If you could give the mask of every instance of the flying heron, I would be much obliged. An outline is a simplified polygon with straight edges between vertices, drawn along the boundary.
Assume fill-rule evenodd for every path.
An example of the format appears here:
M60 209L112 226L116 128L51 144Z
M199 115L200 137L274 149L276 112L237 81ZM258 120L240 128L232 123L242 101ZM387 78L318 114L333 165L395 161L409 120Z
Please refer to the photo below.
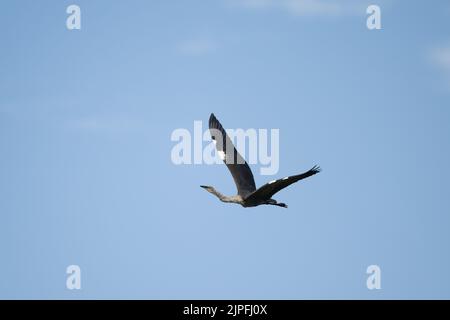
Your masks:
M217 191L213 186L200 186L217 197L223 202L240 204L244 207L252 207L260 205L274 205L287 208L286 203L279 203L271 197L281 190L298 181L314 175L320 171L320 167L316 166L304 173L287 177L269 182L257 189L256 188L254 178L251 169L236 149L222 126L215 116L212 113L209 119L209 128L212 139L216 146L217 152L226 165L232 175L237 188L237 195L233 196L226 196Z

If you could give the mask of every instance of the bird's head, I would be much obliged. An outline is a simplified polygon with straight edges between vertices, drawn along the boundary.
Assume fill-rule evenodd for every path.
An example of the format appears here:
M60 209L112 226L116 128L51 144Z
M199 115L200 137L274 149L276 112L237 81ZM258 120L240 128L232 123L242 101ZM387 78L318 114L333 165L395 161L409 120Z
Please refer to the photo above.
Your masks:
M215 188L211 186L207 186L201 185L200 187L204 188L206 190L211 193L215 192Z

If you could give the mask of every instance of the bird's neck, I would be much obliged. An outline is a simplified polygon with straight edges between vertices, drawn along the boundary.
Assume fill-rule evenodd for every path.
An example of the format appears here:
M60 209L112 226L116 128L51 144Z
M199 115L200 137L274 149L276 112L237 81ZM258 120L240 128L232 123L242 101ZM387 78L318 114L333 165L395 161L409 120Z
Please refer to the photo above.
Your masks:
M216 190L214 189L212 189L211 192L213 194L219 198L222 202L226 202L230 203L232 202L236 202L236 198L235 200L234 197L229 197L222 194Z

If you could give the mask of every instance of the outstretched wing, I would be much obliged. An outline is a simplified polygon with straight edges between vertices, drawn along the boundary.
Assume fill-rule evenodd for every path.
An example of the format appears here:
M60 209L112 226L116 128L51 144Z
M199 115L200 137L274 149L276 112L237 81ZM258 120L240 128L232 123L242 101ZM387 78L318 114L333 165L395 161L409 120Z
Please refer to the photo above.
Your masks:
M315 166L307 172L297 175L291 176L276 180L271 181L264 185L259 188L254 192L247 197L246 200L257 199L266 200L270 199L276 193L290 185L298 181L306 178L316 174L321 171L320 167Z
M237 188L238 194L239 195L244 198L256 190L254 178L250 168L246 162L235 148L231 140L222 126L215 116L212 113L209 119L209 127L212 139L215 143L218 154L224 162L232 175Z

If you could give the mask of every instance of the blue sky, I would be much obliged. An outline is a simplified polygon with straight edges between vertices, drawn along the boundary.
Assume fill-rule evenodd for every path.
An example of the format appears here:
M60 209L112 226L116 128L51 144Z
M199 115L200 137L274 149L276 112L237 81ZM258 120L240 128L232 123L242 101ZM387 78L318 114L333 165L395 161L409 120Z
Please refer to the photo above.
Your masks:
M448 196L450 176L450 4L446 1L314 1L300 0L260 1L228 0L206 1L21 1L2 2L0 13L0 194L0 298L254 299L357 298L450 298L450 201ZM193 129L194 120L206 121L212 111L227 128L280 128L280 170L276 176L259 176L258 166L252 166L257 186L278 177L300 173L319 163L324 172L281 191L275 198L289 205L289 209L265 206L247 209L219 202L198 185L213 185L226 194L236 193L232 179L224 166L191 165L175 166L170 159L172 131L179 128ZM382 30L367 30L365 6L378 3L382 13ZM66 290L66 266L78 264L82 271L82 290ZM382 269L381 291L366 289L366 268L374 263ZM81 7L82 30L66 30L67 6L74 3Z

